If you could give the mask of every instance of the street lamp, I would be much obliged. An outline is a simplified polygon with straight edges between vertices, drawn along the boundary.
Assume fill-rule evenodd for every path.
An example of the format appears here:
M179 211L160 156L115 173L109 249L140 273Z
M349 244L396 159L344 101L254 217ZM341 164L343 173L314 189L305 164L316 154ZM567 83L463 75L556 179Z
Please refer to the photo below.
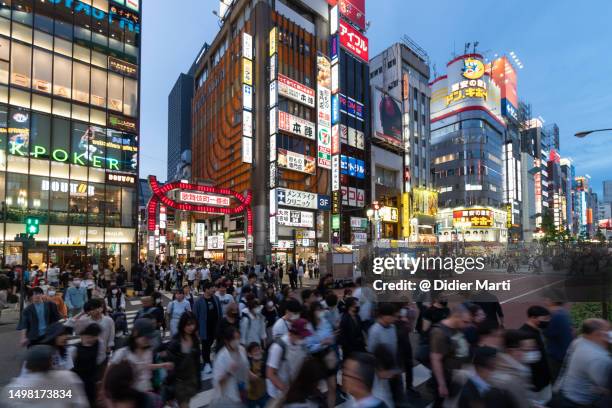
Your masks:
M600 129L584 131L579 132L575 133L575 137L582 138L583 138L592 133L598 132L611 131L612 131L612 128L607 128L605 129Z

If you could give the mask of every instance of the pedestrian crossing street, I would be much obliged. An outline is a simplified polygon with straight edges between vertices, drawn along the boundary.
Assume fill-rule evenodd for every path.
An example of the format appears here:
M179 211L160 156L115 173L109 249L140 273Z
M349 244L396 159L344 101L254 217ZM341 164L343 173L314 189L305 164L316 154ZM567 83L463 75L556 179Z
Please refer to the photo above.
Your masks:
M190 402L190 408L208 408L213 397L212 374L203 378L203 390L195 396ZM431 371L420 364L413 368L413 377L414 375L413 386L416 388L425 383L431 376ZM127 301L129 305L137 309L126 311L126 315L129 331L131 331L134 323L134 320L141 302L138 298ZM68 340L68 345L76 345L81 339L74 333ZM348 408L352 405L350 401L344 401L335 406L341 408ZM164 334L164 340L168 341L171 332L167 331ZM171 299L171 293L162 293L166 298ZM338 378L339 384L341 381L341 374L339 371Z

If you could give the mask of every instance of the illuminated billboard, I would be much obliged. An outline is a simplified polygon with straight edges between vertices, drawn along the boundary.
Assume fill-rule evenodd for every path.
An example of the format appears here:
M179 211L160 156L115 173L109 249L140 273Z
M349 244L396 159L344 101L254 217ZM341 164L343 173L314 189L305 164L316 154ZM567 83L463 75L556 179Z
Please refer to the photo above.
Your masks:
M362 30L365 30L365 0L339 0L337 3L339 8L339 12L350 21Z
M373 136L376 138L397 146L401 146L402 138L402 113L400 101L398 101L389 95L384 93L377 88L373 87L371 92L373 123Z
M416 188L412 190L412 215L420 215L435 216L438 211L438 192L421 188Z
M457 226L461 226L483 228L488 228L493 227L494 224L493 211L488 209L483 209L476 208L472 209L459 210L453 211L453 224Z
M368 45L368 39L347 23L339 19L339 37L340 45L356 57L367 63L369 62Z
M504 56L493 61L490 71L492 74L492 78L499 87L501 91L501 98L506 100L511 103L514 108L518 107L517 78L516 72L513 66L505 56Z

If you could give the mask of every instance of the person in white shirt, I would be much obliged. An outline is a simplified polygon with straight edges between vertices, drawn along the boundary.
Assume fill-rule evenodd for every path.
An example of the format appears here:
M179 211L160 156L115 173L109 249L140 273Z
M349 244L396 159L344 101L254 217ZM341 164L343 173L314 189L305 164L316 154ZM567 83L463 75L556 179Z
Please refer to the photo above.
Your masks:
M215 294L219 301L222 307L222 314L225 314L228 305L235 302L233 296L227 293L226 281L221 281L217 286L217 290Z
M281 398L288 388L290 384L297 376L306 357L306 352L303 346L303 339L313 334L306 327L308 322L304 319L298 319L292 322L289 332L276 341L269 347L268 356L266 363L266 388L269 396L273 399L277 399Z
M216 356L213 371L213 395L210 406L214 406L230 408L237 407L243 407L239 385L248 382L249 370L249 365L245 348L240 345L240 334L234 327L227 327L222 334L224 346Z
M178 324L182 315L185 311L191 311L191 305L189 301L185 299L185 296L182 290L176 290L175 295L175 299L168 304L167 311L168 316L169 316L171 336L177 335L178 330Z
M265 319L261 313L262 307L256 299L254 295L251 293L246 296L247 308L243 309L240 320L241 344L246 346L253 342L262 345L267 337L266 332L266 323Z
M95 298L87 301L84 307L84 312L76 316L73 321L68 323L74 325L75 331L78 334L92 323L99 324L101 331L99 337L99 349L96 361L100 369L104 365L111 350L114 346L115 334L115 325L113 320L109 317L103 314L103 300Z
M187 271L186 273L187 277L188 285L192 289L196 278L196 274L197 272L196 268L192 265Z
M59 280L60 270L55 264L51 264L53 265L47 270L47 281L49 285L57 288L59 285Z
M302 309L300 302L295 299L289 299L286 303L285 315L276 321L272 327L272 338L275 340L280 338L289 332L290 327L292 322L300 318L300 316Z
M303 287L303 280L305 271L304 264L302 263L300 263L298 267L298 274L299 286L300 288Z

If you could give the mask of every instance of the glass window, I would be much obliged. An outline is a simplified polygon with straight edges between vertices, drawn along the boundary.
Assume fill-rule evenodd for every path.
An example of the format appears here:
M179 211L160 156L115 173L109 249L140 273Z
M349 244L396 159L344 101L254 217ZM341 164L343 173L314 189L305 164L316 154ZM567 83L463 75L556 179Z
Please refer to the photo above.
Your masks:
M72 40L73 36L73 28L72 24L64 21L65 20L55 19L55 35L68 40ZM64 17L68 21L72 21L72 15L68 9L63 7L59 7L55 10L57 14L68 14Z
M118 170L117 166L121 163L122 159L122 148L123 136L122 132L114 131L116 130L107 129L107 136L106 140L107 152L107 161L109 168L114 168Z
M11 107L8 120L8 133L9 153L15 155L22 156L26 156L29 148L30 134L30 113L28 110L19 108Z
M57 118L53 118L53 127L52 150L52 160L59 162L68 162L70 153L70 123L68 120Z
M89 101L89 85L90 81L89 70L90 72L89 66L79 63L73 63L73 98L78 101L88 103Z
M37 30L40 30L49 33L53 33L53 19L49 17L37 13L35 16L34 25ZM37 8L39 7L41 6L37 6Z
M0 220L4 220L4 212L6 203L5 202L5 174L4 172L0 172Z
M50 193L50 223L64 224L67 223L68 200L69 194L69 180L63 179L51 178L49 187Z
M62 116L64 117L68 117L68 119L71 115L71 104L68 102L61 101L57 99L53 99L53 109L52 111L54 115Z
M90 62L90 49L87 48L80 45L75 44L74 49L74 58L85 62L88 63Z
M91 167L89 169L89 181L90 183L94 182L103 183L105 182L105 170L103 169L99 169Z
M30 163L29 174L42 176L49 177L49 161L47 160L32 159L34 158L30 159Z
M72 55L72 42L68 40L57 37L55 39L55 52L71 57Z
M0 3L0 16L5 17L10 20L11 14L11 1L3 1L1 2Z
M92 53L92 64L103 68L107 68L107 56L104 54L93 50Z
M30 108L30 104L31 94L29 91L25 91L12 87L10 94L10 104L28 109Z
M40 31L35 31L34 34L34 43L35 45L49 50L53 50L53 36L49 34L44 33Z
M108 80L108 96L109 100L108 107L110 109L121 112L123 109L123 79L119 74L109 73Z
M69 178L70 169L68 164L60 162L52 161L51 162L51 175L52 173L55 177L68 178Z
M7 173L6 202L8 220L13 221L22 221L26 213L28 204L28 174Z
M88 167L84 166L76 165L72 165L71 163L70 168L70 177L74 182L74 180L87 181L88 177Z
M30 152L31 157L35 158L46 159L50 158L51 134L51 118L47 115L37 113L33 113L31 117L31 129Z
M70 98L71 96L72 67L72 63L70 59L55 55L54 60L54 84L53 86L54 94L66 98Z
M128 134L124 134L123 145L123 151L122 170L129 172L137 172L138 150L138 143L137 136Z
M138 82L133 79L125 78L124 81L125 86L124 109L124 114L131 116L137 116L138 98Z
M97 106L106 107L106 86L107 78L106 71L101 70L96 68L92 68L91 73L91 104Z
M40 92L51 93L52 83L52 54L48 52L36 49L35 48L33 58L33 89Z
M94 189L88 189L88 223L91 225L104 225L104 209L105 191L104 189L105 185L100 183L89 183Z
M25 24L32 26L33 14L33 4L32 0L12 0L13 13L12 17L14 21L18 21Z
M30 176L29 205L31 215L43 216L45 219L47 214L49 199L49 181L48 177L34 176Z
M77 104L72 104L72 118L78 120L85 121L89 121L89 109L88 107Z
M106 198L104 203L106 216L105 221L105 227L116 227L120 226L121 216L121 188L116 186L106 185Z
M30 88L31 84L30 78L31 58L31 47L12 41L11 60L11 83L17 85Z
M134 227L134 221L135 219L134 214L135 192L133 188L122 188L122 203L121 222L121 226L126 227Z
M93 0L92 5L97 8L105 12L106 13L108 13L108 0Z
M78 122L72 122L71 151L72 149L71 163L84 166L88 164L89 150L90 129L87 124Z
M50 98L35 94L33 94L32 97L32 109L35 110L48 113L51 113L51 98Z
M87 212L88 190L93 189L85 182L76 182L72 181L70 188L70 201L69 206L70 210L70 223L81 225L86 224L87 220Z
M7 84L9 83L9 72L10 50L10 42L7 38L0 37L0 83Z

